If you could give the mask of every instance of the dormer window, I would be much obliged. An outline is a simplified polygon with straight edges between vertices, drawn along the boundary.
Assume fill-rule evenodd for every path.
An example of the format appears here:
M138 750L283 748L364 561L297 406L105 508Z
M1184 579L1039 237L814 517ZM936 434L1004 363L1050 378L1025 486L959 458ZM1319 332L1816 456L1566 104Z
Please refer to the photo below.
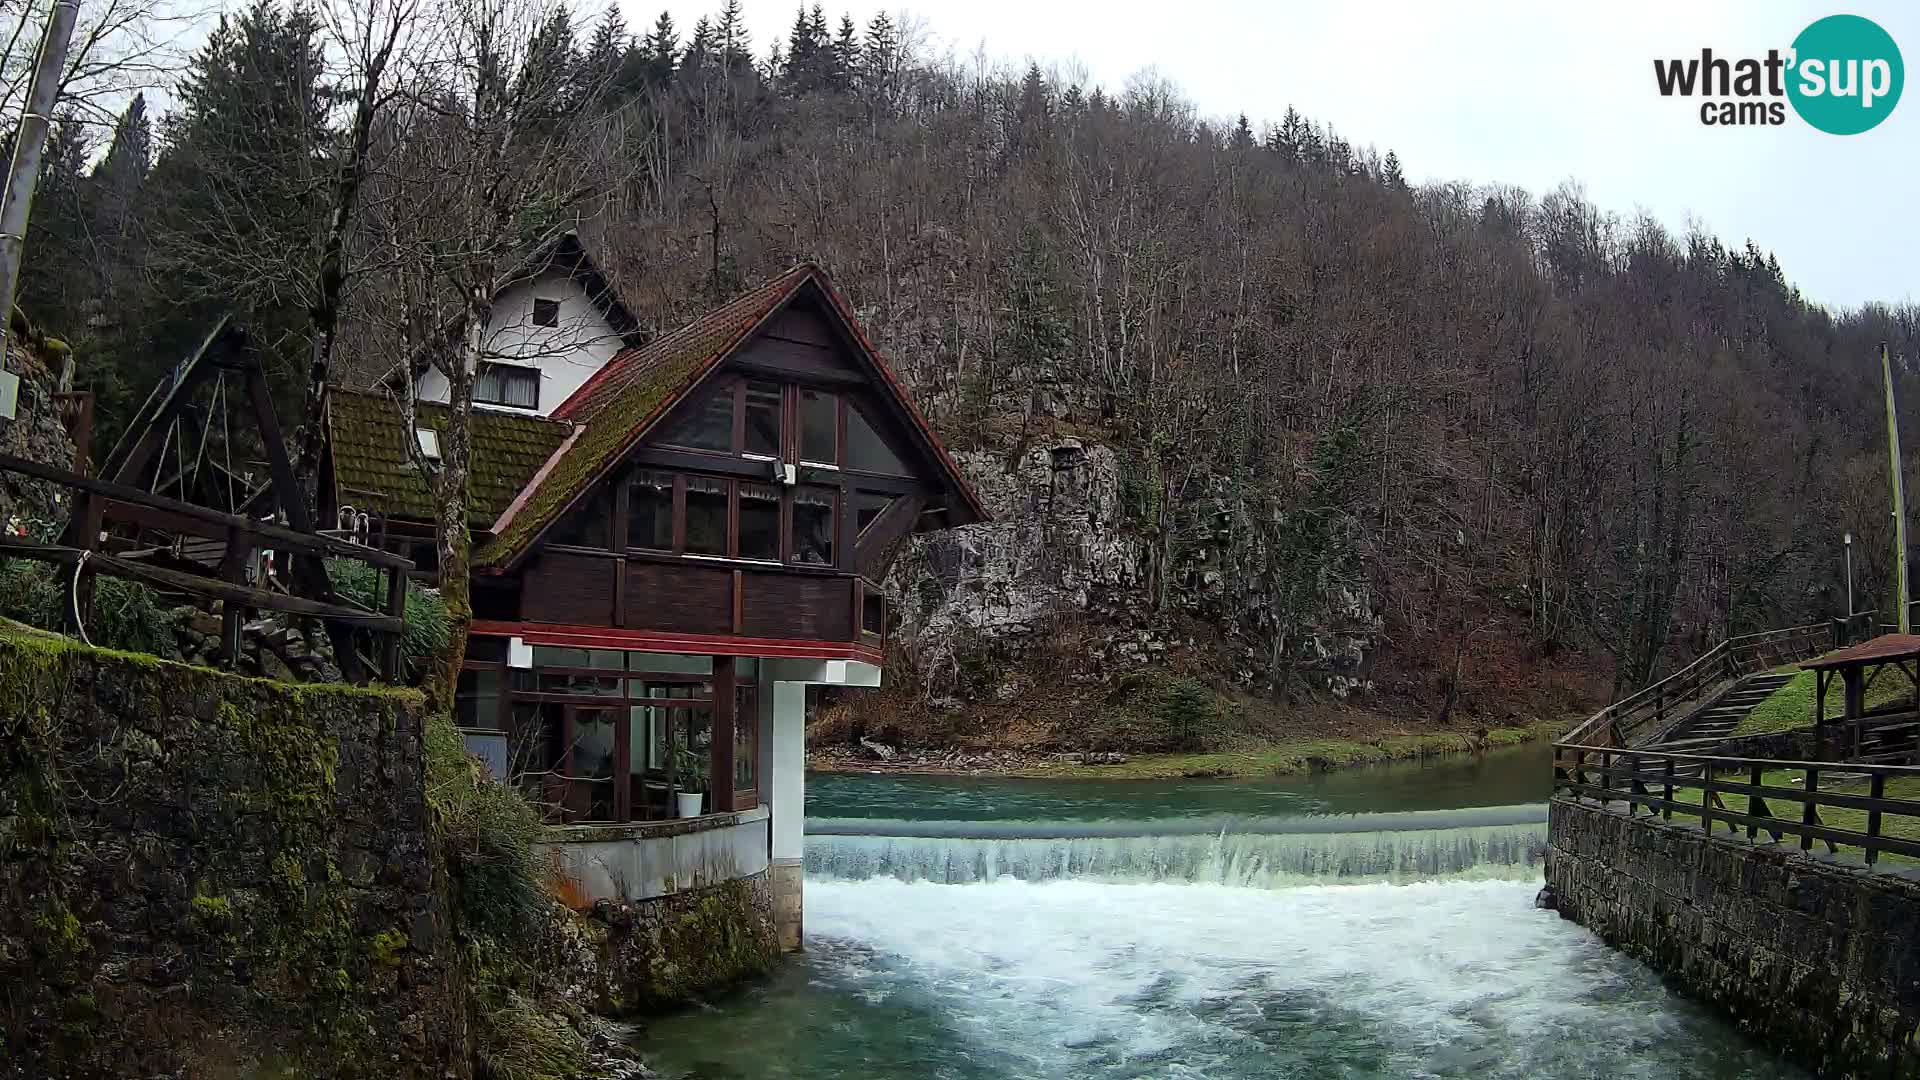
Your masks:
M476 404L502 406L524 409L538 409L540 373L538 369L505 364L481 362L475 384L473 399Z
M533 325L541 327L555 327L559 326L560 310L560 303L559 299L543 298L535 298L532 302L532 319Z

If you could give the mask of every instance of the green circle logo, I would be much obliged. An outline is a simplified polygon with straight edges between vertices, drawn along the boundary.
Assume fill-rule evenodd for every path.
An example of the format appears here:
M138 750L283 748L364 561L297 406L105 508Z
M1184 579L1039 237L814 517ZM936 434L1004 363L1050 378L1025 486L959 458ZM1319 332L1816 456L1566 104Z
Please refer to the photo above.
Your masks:
M1871 130L1890 114L1900 97L1905 77L1901 55L1891 36L1873 21L1856 15L1832 15L1808 25L1793 42L1794 59L1787 89L1790 101L1801 118L1818 130L1837 135L1852 135Z

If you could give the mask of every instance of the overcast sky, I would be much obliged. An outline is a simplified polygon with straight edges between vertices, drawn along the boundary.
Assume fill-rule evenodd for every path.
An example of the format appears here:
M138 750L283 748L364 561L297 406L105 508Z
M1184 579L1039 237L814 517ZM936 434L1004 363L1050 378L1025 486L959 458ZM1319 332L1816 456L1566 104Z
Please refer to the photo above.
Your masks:
M1303 4L1218 0L1144 3L1139 0L920 0L907 9L922 21L934 47L968 56L979 48L1009 65L1081 65L1096 84L1118 89L1132 73L1150 66L1182 87L1205 115L1230 117L1244 110L1258 127L1279 118L1289 104L1341 131L1352 143L1397 151L1411 179L1510 183L1539 193L1576 178L1600 207L1626 216L1644 208L1678 232L1694 220L1736 247L1749 238L1777 254L1789 278L1814 300L1837 305L1920 300L1920 93L1908 92L1890 117L1868 133L1850 137L1826 136L1790 115L1784 127L1712 128L1699 123L1698 100L1661 99L1654 86L1652 58L1697 55L1704 45L1735 59L1787 48L1807 23L1844 11L1873 18L1893 36L1909 66L1920 62L1920 4L1878 2L1842 5L1790 3L1399 3L1364 0ZM684 35L718 0L619 0L634 32L643 32L664 6ZM757 56L792 26L793 0L743 0ZM863 25L884 3L824 3L831 24L846 10Z

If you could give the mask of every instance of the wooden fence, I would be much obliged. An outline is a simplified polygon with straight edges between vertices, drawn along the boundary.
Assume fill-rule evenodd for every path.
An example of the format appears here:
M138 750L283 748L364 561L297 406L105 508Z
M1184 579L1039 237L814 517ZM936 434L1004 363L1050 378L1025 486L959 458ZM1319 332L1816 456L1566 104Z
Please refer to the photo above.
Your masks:
M1887 795L1890 783L1916 781L1908 790L1920 795L1920 767L1888 765L1757 759L1613 747L1555 744L1555 793L1604 804L1625 802L1629 817L1643 809L1664 819L1697 818L1709 836L1721 825L1752 840L1765 831L1777 841L1796 836L1803 851L1819 842L1835 854L1843 847L1859 849L1869 865L1883 853L1920 860L1920 800ZM1779 772L1801 772L1801 786L1782 786ZM1851 818L1846 826L1834 822L1844 814ZM1697 792L1697 802L1680 796Z
M0 556L31 559L74 568L67 596L76 623L85 611L83 579L86 574L107 574L166 590L222 601L222 648L230 664L239 654L243 614L252 608L320 618L334 637L337 661L350 682L366 666L351 646L353 630L372 631L379 640L377 667L389 681L400 675L399 641L403 631L406 573L414 565L404 557L345 539L218 511L121 484L95 479L26 459L0 453L0 469L64 487L76 492L74 518L85 521L90 504L106 517L220 544L219 578L160 564L167 551L160 549L103 550L97 526L82 530L82 543L46 543L0 535ZM368 610L333 592L322 564L329 558L355 559L387 572L383 611ZM295 580L308 582L305 597L248 584L245 571L259 552L270 549L292 561Z
M1628 747L1644 736L1658 734L1680 719L1717 686L1740 677L1813 657L1845 643L1840 639L1851 624L1824 622L1740 636L1719 642L1682 669L1598 711L1559 740L1563 744L1588 747ZM1853 622L1871 626L1873 612L1856 615Z

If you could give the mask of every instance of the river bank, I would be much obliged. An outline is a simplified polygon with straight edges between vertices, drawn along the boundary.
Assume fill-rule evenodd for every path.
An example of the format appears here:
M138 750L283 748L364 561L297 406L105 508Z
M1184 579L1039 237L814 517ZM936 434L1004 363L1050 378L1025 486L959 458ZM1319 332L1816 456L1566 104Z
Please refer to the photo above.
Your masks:
M808 758L809 769L818 772L874 772L929 775L998 776L1011 778L1149 780L1275 777L1509 747L1551 738L1568 727L1568 721L1540 721L1527 726L1491 728L1483 731L1389 734L1363 739L1319 737L1253 744L1215 751L1102 755L1021 750L970 751L951 749L897 751L889 761L864 746L843 744L811 749Z

